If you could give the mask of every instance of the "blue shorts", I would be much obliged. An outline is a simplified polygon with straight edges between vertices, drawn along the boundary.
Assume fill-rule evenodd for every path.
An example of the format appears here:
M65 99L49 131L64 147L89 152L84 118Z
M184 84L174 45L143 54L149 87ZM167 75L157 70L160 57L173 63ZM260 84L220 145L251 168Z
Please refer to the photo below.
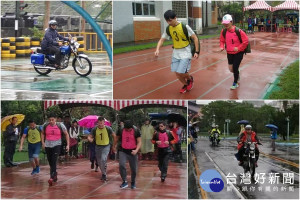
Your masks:
M40 151L41 147L41 142L36 143L32 144L33 143L28 143L28 147L29 161L31 161L35 158L38 158L39 156Z
M184 59L177 59L173 57L172 58L171 71L174 72L180 73L183 74L189 72L189 71L191 67L191 59L188 58Z

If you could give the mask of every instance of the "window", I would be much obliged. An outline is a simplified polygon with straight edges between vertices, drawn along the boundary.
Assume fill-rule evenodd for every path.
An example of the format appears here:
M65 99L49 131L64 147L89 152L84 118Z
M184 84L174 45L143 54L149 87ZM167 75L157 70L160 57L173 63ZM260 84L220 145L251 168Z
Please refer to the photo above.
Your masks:
M136 16L138 15L143 16L155 16L155 5L154 1L144 1L146 2L140 1L136 1L132 3L133 15Z
M177 18L185 18L187 17L186 8L186 1L172 1L172 9L176 14Z

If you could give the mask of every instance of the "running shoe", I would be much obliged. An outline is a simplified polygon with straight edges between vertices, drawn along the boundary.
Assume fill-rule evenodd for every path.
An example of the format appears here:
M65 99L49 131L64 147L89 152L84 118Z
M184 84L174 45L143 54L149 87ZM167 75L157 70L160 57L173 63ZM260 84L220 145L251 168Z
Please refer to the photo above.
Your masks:
M36 166L35 170L36 168L36 173L39 173L40 172L40 168L41 167L37 166Z
M48 181L49 186L52 186L53 184L53 179L51 177Z
M131 182L131 189L136 189L136 187L135 182Z
M193 87L193 85L194 81L192 76L190 76L190 80L187 81L187 91L190 91Z
M120 185L120 189L121 187L123 189L128 187L128 182L127 181L122 181L124 182Z
M102 175L101 180L106 181L107 181L107 176L106 175Z
M239 87L239 84L237 83L233 83L233 85L229 88L232 90L237 89L235 88Z
M187 85L185 85L180 89L180 93L182 93L182 94L187 92Z
M31 173L31 175L37 174L38 172L37 173L36 168L34 168Z

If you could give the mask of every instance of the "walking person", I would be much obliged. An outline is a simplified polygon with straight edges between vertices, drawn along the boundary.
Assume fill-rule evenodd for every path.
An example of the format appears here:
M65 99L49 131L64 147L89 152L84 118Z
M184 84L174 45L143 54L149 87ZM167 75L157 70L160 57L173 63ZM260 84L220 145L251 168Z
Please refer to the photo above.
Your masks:
M70 149L69 153L70 157L77 158L78 158L78 151L79 135L79 128L78 124L76 120L74 120L73 119L72 124L69 130L70 142Z
M173 136L170 131L166 130L166 124L163 122L159 122L159 131L154 134L152 139L152 143L155 144L157 144L158 150L158 165L159 169L161 172L161 182L164 182L166 178L167 174L169 160L169 156L172 151L170 145L176 144L177 142L175 138Z
M56 117L53 113L48 116L48 122L46 122L43 126L41 137L41 140L43 149L45 149L50 168L50 179L48 180L49 186L52 186L53 182L57 182L58 178L57 177L57 162L59 154L61 149L62 143L62 137L64 136L66 139L66 150L68 153L69 149L69 136L66 128L63 123L59 122L56 122Z
M14 167L18 165L14 163L13 162L13 157L15 153L16 145L18 140L19 130L17 126L17 121L18 121L17 117L13 117L11 120L11 124L8 125L4 133L4 146L5 146L3 158L4 163L6 167Z
M131 189L135 189L136 187L136 178L138 167L138 156L137 154L142 144L140 131L133 124L130 120L126 120L125 122L124 120L124 128L120 129L117 134L117 139L115 142L114 146L117 146L116 145L119 140L119 145L118 149L119 153L119 169L121 177L123 182L120 186L121 189L129 187L128 186L127 177L126 164L128 160L131 171Z
M220 39L220 50L221 52L225 50L225 43L226 45L227 56L228 62L228 67L230 71L231 72L232 72L234 76L234 80L232 86L229 88L233 90L240 86L239 85L238 81L240 80L240 75L239 68L241 61L242 61L244 52L247 47L248 43L248 38L245 32L238 28L232 24L232 16L228 14L227 14L223 17L222 21L222 25L223 24L225 28L221 30ZM240 40L238 35L240 35L241 41Z
M275 151L276 147L275 143L276 144L275 140L276 142L277 136L277 130L274 128L270 131L271 135L271 140L272 138L271 145L272 151Z
M141 132L142 144L141 148L142 158L143 160L146 159L147 156L150 161L152 159L154 150L154 146L151 141L154 133L155 131L154 127L150 124L150 120L148 119L146 119L144 124L141 128Z
M185 25L178 21L175 12L171 10L169 10L164 13L164 17L166 21L169 25L166 30L163 34L156 47L155 56L158 56L160 47L161 47L166 39L172 39L173 43L174 50L173 51L172 58L171 71L175 73L177 78L184 86L180 89L180 93L185 93L193 88L194 81L192 76L188 73L191 67L191 57L198 58L200 50L199 47L198 38L191 28L187 25ZM195 52L192 56L191 44L190 46L189 37L191 37L195 44Z
M33 120L29 120L29 126L24 129L24 132L22 137L20 143L19 151L22 151L25 138L27 137L28 143L28 150L29 160L31 164L33 169L31 173L31 176L40 172L39 161L39 157L41 146L41 133L42 129L41 126L37 126L35 122Z
M116 135L113 131L111 127L105 125L105 118L101 115L98 119L97 125L96 127L92 129L91 133L88 137L89 142L94 143L95 143L95 147L96 159L97 163L100 168L102 175L100 180L107 181L107 175L106 171L107 167L107 158L111 147L113 143L116 139ZM114 145L113 147L112 146L113 150L115 153Z

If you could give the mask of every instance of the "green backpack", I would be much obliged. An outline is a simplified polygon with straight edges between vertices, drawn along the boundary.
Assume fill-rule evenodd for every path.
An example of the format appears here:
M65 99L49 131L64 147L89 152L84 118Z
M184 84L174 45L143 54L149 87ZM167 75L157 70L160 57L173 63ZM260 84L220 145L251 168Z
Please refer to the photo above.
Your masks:
M186 24L182 23L181 24L182 28L185 35L189 42L190 43L192 56L194 56L195 52L196 52L195 43L192 38L188 36L188 31L186 27ZM166 31L167 35L171 37L169 28L169 24L166 29ZM198 43L199 55L200 53L200 41L198 38Z
M236 27L235 28L235 32L239 39L240 43L242 43L242 37L241 39L240 29ZM249 43L248 41L248 44L245 50L244 51L245 56L247 53L251 53L250 41ZM227 29L223 29L223 32L222 33L224 38L226 38L226 35Z

